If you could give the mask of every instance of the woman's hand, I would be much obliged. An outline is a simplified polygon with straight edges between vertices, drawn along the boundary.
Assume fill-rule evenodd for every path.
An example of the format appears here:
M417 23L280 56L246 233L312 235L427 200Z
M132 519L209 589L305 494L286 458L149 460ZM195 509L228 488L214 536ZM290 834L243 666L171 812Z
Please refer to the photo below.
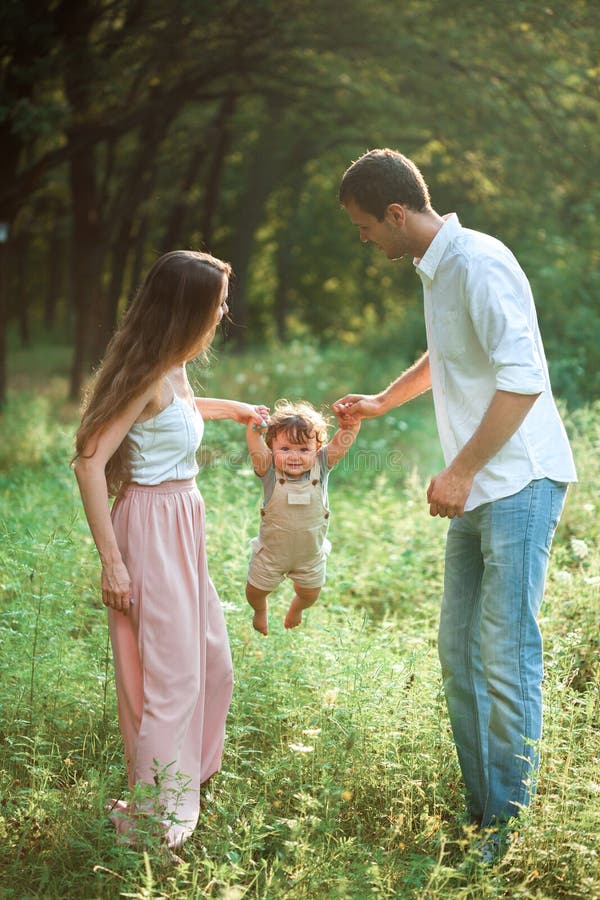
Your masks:
M262 427L266 427L270 414L270 408L263 405L254 405L240 402L235 405L239 408L236 411L235 420L246 425L255 424Z
M195 397L196 406L205 420L229 419L247 425L254 423L260 426L266 426L270 412L269 407L262 405L254 405L238 401L220 398L211 398Z
M130 576L122 561L103 566L101 579L102 593L102 600L105 606L110 607L127 615L135 600L132 596L132 589Z

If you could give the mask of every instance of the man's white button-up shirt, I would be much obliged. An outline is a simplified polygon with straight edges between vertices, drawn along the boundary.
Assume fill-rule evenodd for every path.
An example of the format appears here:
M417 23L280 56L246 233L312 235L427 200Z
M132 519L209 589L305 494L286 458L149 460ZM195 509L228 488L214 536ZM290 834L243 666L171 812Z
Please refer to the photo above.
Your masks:
M562 482L576 481L575 467L567 436L552 395L548 371L529 282L514 256L499 240L485 234L462 227L456 215L451 213L423 256L414 263L423 285L424 307L433 394L438 429L446 464L450 463L478 428L496 390L525 394L540 394L521 426L494 457L477 473L465 509L470 510L484 503L515 494L533 480L546 477Z

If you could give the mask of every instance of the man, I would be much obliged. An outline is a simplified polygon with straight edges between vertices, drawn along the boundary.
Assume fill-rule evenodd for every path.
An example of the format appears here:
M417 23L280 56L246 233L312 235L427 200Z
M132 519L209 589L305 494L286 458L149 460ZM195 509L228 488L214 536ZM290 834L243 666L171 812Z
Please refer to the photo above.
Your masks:
M449 517L443 598L439 630L439 650L445 693L472 822L487 832L481 858L488 863L501 848L513 818L528 806L535 787L542 719L542 641L536 618L541 604L552 537L562 511L567 484L577 478L567 436L554 403L530 285L512 253L497 239L462 227L455 213L442 217L432 208L426 183L414 162L389 149L368 152L350 166L342 178L339 197L362 242L374 242L391 260L410 255L422 282L428 351L383 392L373 395L348 394L333 405L337 413L349 412L365 417L381 415L432 387L437 424L446 467L431 480L426 494L431 516Z

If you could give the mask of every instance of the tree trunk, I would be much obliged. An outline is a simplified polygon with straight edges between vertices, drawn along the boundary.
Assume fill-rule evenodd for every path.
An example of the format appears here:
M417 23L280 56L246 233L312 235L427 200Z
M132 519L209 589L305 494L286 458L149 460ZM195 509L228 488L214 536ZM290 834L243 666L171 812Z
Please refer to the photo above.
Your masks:
M72 229L72 286L75 317L75 345L70 378L70 399L78 400L85 372L92 362L96 330L102 326L103 311L102 274L106 250L106 240L97 176L96 151L82 139L93 102L92 87L97 81L94 58L90 45L90 36L98 10L91 0L64 0L60 11L64 41L64 83L66 96L71 109L72 125L67 131L70 163L69 168Z
M207 176L204 197L204 210L201 225L201 232L204 247L211 251L214 220L220 196L222 178L226 156L231 142L231 124L237 101L237 95L231 94L225 97L219 111L215 125L214 152Z
M181 244L188 213L188 195L198 177L199 171L206 155L206 148L204 144L192 153L176 199L171 209L161 244L162 252L168 252L176 248Z
M29 347L31 343L31 334L29 312L29 294L27 276L27 263L29 240L25 234L20 233L13 243L14 248L12 257L14 265L11 292L14 299L14 308L19 328L21 347Z
M8 277L7 273L9 254L12 250L11 231L16 214L24 198L13 190L17 178L21 153L28 140L21 131L15 129L11 111L22 101L28 102L36 87L36 80L24 79L21 73L49 58L49 48L46 29L39 27L40 16L47 25L51 20L51 15L42 4L21 0L21 4L12 4L17 9L9 9L7 3L4 10L10 23L10 15L18 9L17 16L28 22L35 22L37 27L22 28L16 32L16 41L11 58L7 55L2 74L3 104L6 108L0 124L0 195L3 199L0 203L0 408L5 404L7 388L7 361L6 334L9 320Z
M6 269L7 253L9 245L3 234L0 237L0 414L6 403L7 394L6 330L8 321L7 308L7 284Z
M231 94L224 98L202 144L192 153L176 199L170 212L162 243L163 253L177 248L182 242L189 213L189 204L188 197L198 179L203 164L210 152L208 148L214 147L211 163L208 168L204 193L203 212L201 219L202 246L210 250L211 246L213 222L220 194L221 181L225 157L230 143L231 135L230 125L237 99L235 95Z
M133 256L127 301L127 306L137 293L142 283L144 266L144 254L148 222L147 216L144 216L138 226L133 245Z
M173 104L167 112L157 105L156 114L148 118L140 130L138 140L138 148L129 170L126 181L118 193L115 208L110 211L106 217L113 224L115 233L110 256L110 283L106 299L101 327L97 332L94 347L94 357L99 360L102 356L117 324L118 312L129 255L134 245L134 223L140 207L145 198L152 192L156 174L156 162L158 151L177 109Z
M56 323L56 311L62 287L62 263L63 239L54 232L48 237L47 254L47 271L43 322L46 330L54 330Z
M274 312L277 338L283 343L287 338L287 318L289 314L289 294L291 254L291 230L289 224L279 239L276 256L277 280L275 295L275 307Z
M235 266L235 276L230 287L230 293L232 297L232 316L235 326L232 339L237 350L242 351L246 346L249 321L248 296L249 270L255 243L256 232L263 218L267 200L278 178L280 165L273 155L273 134L272 127L278 118L279 108L273 103L256 145L246 178L246 189L241 196L238 214L236 218L238 226L233 238L230 254Z
M93 152L74 152L71 160L70 173L73 221L72 260L73 294L75 313L75 345L71 371L70 388L70 398L75 401L79 397L85 372L94 360L93 351L97 330L101 328L103 313L102 272L105 255L105 236L100 214Z

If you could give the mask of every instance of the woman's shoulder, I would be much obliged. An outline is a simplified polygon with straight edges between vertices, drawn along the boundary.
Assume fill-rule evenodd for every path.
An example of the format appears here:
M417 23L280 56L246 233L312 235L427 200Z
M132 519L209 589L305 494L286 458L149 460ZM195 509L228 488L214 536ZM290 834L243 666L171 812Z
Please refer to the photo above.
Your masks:
M141 410L135 420L135 424L141 424L155 417L163 411L173 402L175 395L174 390L163 376L150 383L138 397L137 399L142 406Z

